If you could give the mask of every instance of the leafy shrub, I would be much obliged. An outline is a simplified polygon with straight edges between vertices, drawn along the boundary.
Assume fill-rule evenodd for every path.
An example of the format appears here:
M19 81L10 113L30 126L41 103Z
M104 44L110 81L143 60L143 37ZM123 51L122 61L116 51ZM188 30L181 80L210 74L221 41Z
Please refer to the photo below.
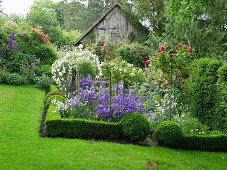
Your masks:
M119 46L121 47L117 49L120 56L122 56L122 60L123 59L129 63L133 64L137 67L142 68L144 68L146 61L149 60L149 54L151 53L150 49L145 46L142 45L137 43L126 43Z
M123 117L121 121L123 133L130 141L137 142L144 141L149 134L150 128L149 123L145 117L138 113L129 113Z
M216 151L222 151L226 152L227 150L227 135L219 134L217 135L184 135L183 140L182 138L181 148L185 149L196 150Z
M213 135L218 135L223 134L221 131L217 130L214 130L209 133Z
M50 92L58 91L58 90L57 86L56 86L52 84L50 86Z
M215 106L215 111L221 115L219 120L221 125L218 129L224 132L225 133L227 133L227 63L224 63L222 67L219 67L218 71L217 69L218 76L218 80L216 84L217 86L217 102Z
M48 106L52 104L52 102L51 104L52 100L57 99L55 100L60 101L64 103L66 99L62 96L60 95L52 95L52 96L48 98L46 102L46 106Z
M8 77L10 73L3 70L0 70L0 83L7 83L7 77Z
M173 121L177 123L181 128L184 134L206 134L208 130L208 127L200 122L197 118L193 117L188 113L186 114L182 114L181 116L177 115L176 114L173 118Z
M178 147L182 139L183 135L183 133L180 127L177 123L168 121L163 121L165 122L160 123L155 130L153 135L154 139L158 144L169 147Z
M6 79L6 83L10 85L14 85L19 86L25 84L26 84L26 82L25 78L20 75L17 73L13 73L9 74L9 75Z
M51 104L48 110L46 119L45 124L45 134L50 137L74 137L85 138L106 139L119 139L123 138L122 130L120 124L118 123L99 121L92 120L78 119L79 118L74 119L70 119L66 118L62 119L60 114L52 112L55 110L55 106Z
M50 84L52 83L50 79L47 77L41 77L37 79L36 86L37 87L41 89L43 89L49 91L50 89Z
M198 118L201 122L206 124L212 129L218 129L222 127L224 113L222 111L218 112L216 112L216 110L215 106L218 101L218 91L216 83L217 83L218 79L217 71L220 66L221 68L222 62L214 59L204 58L197 61L196 60L196 65L197 67L193 69L193 70L190 83L191 93L191 110L193 115Z

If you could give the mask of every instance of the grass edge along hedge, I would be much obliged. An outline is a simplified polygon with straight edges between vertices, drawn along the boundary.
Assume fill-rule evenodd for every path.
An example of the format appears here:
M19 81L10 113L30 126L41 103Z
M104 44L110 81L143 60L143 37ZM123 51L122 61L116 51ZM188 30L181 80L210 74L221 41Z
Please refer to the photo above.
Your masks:
M227 152L227 135L223 134L213 135L187 135L185 134L182 139L180 148L183 149L197 150L214 151L220 151Z
M101 121L89 120L77 118L73 119L67 118L61 118L60 114L56 113L53 113L53 110L55 110L55 105L51 104L47 112L47 114L45 124L45 134L50 137L72 137L85 138L106 139L121 139L123 138L122 129L120 123L107 122Z

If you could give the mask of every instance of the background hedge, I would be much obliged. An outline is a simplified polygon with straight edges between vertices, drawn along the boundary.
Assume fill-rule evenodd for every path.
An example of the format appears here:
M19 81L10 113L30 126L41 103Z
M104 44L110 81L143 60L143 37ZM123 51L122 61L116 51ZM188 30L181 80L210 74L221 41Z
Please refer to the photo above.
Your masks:
M218 74L217 70L223 65L222 61L214 59L207 58L203 58L198 60L193 63L196 65L192 72L190 84L191 94L191 98L190 107L192 114L196 117L203 123L209 126L210 129L215 129L222 130L222 132L224 128L223 126L226 118L225 117L224 109L218 107L220 106L219 103L220 96L222 99L222 93L219 93L218 88L217 81L218 83Z
M222 151L226 152L227 150L227 135L221 134L217 135L184 135L184 136L181 143L181 148L184 149L197 150L214 151Z

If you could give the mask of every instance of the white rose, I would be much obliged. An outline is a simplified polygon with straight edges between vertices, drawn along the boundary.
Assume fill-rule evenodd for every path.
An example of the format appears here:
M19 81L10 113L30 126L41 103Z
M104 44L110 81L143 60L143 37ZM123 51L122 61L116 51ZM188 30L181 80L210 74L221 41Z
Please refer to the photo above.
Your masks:
M134 77L135 75L136 74L133 73L129 74L131 77Z

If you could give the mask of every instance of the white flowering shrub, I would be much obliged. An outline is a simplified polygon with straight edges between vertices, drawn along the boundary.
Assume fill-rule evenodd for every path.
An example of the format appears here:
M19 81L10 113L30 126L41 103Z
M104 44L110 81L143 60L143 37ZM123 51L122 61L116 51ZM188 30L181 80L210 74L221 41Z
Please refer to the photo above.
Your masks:
M61 58L55 61L52 66L52 71L53 79L59 87L61 91L67 94L70 90L73 74L76 74L76 72L83 76L91 75L94 76L98 73L100 63L97 56L90 53L91 52L86 51L82 51L78 52L76 51L73 51L69 52L61 53Z
M102 77L109 77L110 72L112 75L112 79L115 81L119 80L123 80L123 76L125 80L125 81L130 83L132 82L136 83L140 83L144 81L144 76L145 76L142 69L136 68L133 64L127 63L125 60L115 59L114 60L105 62L102 62L101 65L100 65L102 69L100 71L99 76Z
M181 127L184 134L194 134L199 135L208 134L208 127L204 125L200 122L199 121L197 118L191 116L190 113L185 114L184 112L183 114L179 116L180 115L176 115L173 117L173 121L179 124L180 128Z

